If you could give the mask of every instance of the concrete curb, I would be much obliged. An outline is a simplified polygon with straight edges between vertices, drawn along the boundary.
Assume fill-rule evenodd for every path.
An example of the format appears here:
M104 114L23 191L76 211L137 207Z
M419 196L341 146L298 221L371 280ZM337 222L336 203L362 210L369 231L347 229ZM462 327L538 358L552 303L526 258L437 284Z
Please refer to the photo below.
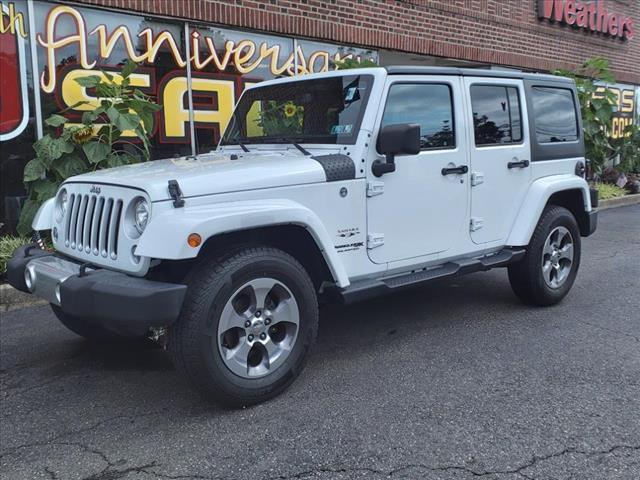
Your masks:
M35 296L20 291L7 284L0 285L0 312L5 312L31 306L42 305L47 305L46 301Z
M47 305L46 301L32 295L24 293L15 289L6 283L0 286L0 312L5 312L31 306L42 305ZM640 193L611 199L599 201L598 211L614 208L638 204L640 204Z
M598 210L604 210L612 208L627 206L638 204L640 204L640 194L633 194L629 195L626 195L622 197L613 198L605 200L600 200L599 203Z

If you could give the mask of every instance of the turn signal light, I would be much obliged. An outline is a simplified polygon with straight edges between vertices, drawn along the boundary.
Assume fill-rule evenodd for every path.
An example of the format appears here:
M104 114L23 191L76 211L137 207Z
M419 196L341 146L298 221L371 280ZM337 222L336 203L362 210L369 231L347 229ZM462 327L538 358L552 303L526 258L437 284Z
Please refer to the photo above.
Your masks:
M201 244L202 240L200 235L196 233L193 233L188 236L188 245L193 248L197 248Z

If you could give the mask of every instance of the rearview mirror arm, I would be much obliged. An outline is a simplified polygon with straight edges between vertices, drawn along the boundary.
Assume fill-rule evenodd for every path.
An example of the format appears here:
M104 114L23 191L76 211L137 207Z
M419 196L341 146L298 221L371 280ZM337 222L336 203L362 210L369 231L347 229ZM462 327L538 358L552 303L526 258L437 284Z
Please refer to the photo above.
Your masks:
M376 177L380 177L385 174L395 172L396 168L395 161L395 155L392 153L386 153L384 162L379 159L373 162L372 167L372 172Z

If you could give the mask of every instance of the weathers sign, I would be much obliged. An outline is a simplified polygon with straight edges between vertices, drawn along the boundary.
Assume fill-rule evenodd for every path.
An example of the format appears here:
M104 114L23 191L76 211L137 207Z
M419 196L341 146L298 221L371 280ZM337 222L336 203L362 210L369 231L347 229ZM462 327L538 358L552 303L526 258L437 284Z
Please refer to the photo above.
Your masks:
M633 19L613 10L607 9L604 0L590 2L574 0L538 0L538 18L560 23L583 29L629 40L633 39L634 33Z

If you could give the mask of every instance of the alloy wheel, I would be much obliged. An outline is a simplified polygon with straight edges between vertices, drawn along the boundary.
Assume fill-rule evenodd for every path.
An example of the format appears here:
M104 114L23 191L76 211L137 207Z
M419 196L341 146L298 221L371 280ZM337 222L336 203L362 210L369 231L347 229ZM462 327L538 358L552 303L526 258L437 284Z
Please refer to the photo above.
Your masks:
M574 243L573 238L569 230L561 225L552 230L545 241L542 254L542 273L546 285L553 289L560 288L568 278L573 266L574 256Z
M219 320L217 336L217 347L226 366L235 374L244 378L260 378L272 372L285 362L294 346L298 334L300 319L300 312L295 298L289 289L281 281L270 278L257 278L246 283L235 292L226 303Z

